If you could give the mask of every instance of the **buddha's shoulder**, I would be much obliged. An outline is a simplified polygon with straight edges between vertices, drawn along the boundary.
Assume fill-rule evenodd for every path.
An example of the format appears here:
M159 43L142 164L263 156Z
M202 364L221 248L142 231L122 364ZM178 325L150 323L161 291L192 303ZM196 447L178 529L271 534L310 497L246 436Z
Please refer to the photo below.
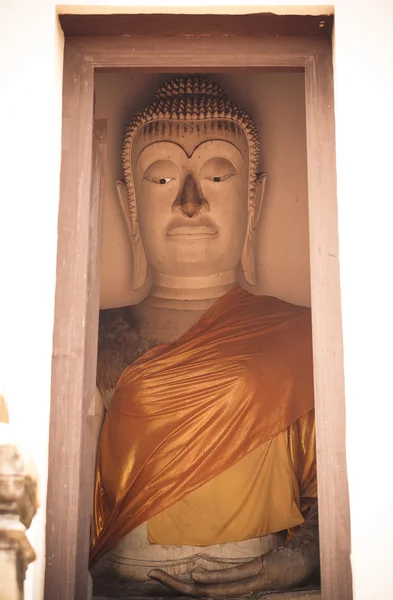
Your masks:
M300 362L306 367L312 364L312 330L311 311L310 307L297 305L272 296L261 297L259 315L259 330L261 334L261 344L267 345L265 357L271 355L272 360L280 364L298 366ZM288 362L288 356L292 358Z
M261 302L273 312L281 312L285 314L310 314L311 309L307 306L296 304L286 300L273 296L265 295L267 296L259 296Z
M260 295L252 294L243 290L242 295L241 311L246 315L251 314L261 321L274 322L284 321L284 322L293 320L302 322L304 327L311 327L311 309L307 306L298 305L274 296L266 295Z
M97 362L97 385L100 391L106 391L114 388L118 379L125 368L131 364L140 356L151 347L149 343L144 337L132 306L100 310L99 319L98 345Z
M267 297L267 319L272 325L273 331L276 330L276 325L280 325L277 329L277 334L284 343L288 345L293 344L300 347L301 344L310 345L312 336L311 310L309 307L297 305L275 297Z

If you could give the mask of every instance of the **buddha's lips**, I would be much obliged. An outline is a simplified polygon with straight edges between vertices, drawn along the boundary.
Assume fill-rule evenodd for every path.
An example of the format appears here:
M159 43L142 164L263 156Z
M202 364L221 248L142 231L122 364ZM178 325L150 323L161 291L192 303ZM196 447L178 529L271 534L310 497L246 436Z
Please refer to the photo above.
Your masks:
M167 237L191 237L195 239L211 238L216 236L218 233L218 229L216 228L203 225L179 225L171 228L167 230Z

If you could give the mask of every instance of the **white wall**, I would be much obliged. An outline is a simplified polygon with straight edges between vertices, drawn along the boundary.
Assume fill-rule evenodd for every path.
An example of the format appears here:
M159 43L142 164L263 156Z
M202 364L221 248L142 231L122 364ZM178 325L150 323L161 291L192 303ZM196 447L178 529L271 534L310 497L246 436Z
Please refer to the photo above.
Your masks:
M54 5L50 1L33 2L13 0L1 2L0 31L0 113L1 117L0 136L0 290L0 392L5 394L9 406L10 420L18 439L22 440L30 452L40 475L40 498L41 506L29 532L29 536L38 555L38 560L29 571L25 598L38 600L42 598L44 564L45 508L47 473L52 337L56 265L57 219L59 192L62 67L63 38L58 28Z
M393 21L393 3L389 0L336 0L335 68L340 255L341 261L350 497L352 526L354 591L356 600L388 599L393 597L393 551L391 541L393 534L393 493L390 480L391 462L392 396L391 377L393 325L391 302L392 295L391 170L393 49L390 28ZM30 450L39 470L42 490L46 487L50 383L51 339L53 323L60 136L62 37L55 20L55 0L8 0L1 4L1 124L0 281L0 390L7 395L12 422ZM257 0L245 6L240 2L187 2L187 8L165 6L157 1L139 8L132 0L103 1L86 8L83 0L63 3L63 12L71 11L71 5L84 12L213 12L324 12L327 8L320 2L303 2L303 9L288 0L277 0L275 8ZM40 559L29 572L26 599L41 600L44 557L44 512L42 508L30 534ZM45 493L40 497L44 508Z
M392 294L393 254L392 215L393 63L393 45L391 31L393 20L393 4L391 0L337 2L335 38L335 94L340 251L347 422L347 458L350 494L353 575L357 600L393 598L393 486L390 474L392 451L393 393L391 381L393 358L392 346L393 330Z

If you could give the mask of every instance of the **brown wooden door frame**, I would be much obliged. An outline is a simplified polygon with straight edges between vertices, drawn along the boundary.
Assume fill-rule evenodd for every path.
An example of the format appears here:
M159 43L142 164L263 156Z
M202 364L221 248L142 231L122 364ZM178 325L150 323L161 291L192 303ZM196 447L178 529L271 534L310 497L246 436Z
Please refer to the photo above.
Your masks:
M345 439L345 410L338 244L332 56L330 39L314 37L145 37L103 37L66 38L64 71L62 158L58 237L57 275L54 329L47 513L47 549L45 587L45 600L87 600L89 578L87 569L92 491L92 424L91 407L94 398L99 298L99 187L92 176L94 71L100 68L126 68L163 72L212 72L244 70L304 69L305 76L311 280L320 524L322 587L322 600L349 600L353 596L350 562L350 528Z

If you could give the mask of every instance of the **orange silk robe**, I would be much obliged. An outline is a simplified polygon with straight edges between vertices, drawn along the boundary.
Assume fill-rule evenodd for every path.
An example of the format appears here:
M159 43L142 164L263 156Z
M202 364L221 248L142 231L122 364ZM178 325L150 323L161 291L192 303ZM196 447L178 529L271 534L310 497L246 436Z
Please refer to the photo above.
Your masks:
M91 564L139 525L169 511L217 478L221 477L243 459L250 465L254 458L267 462L256 455L270 442L281 447L280 454L291 458L291 466L284 461L283 471L298 478L300 494L308 487L311 491L307 496L316 497L315 468L315 449L310 453L304 446L306 441L313 443L313 388L311 326L309 309L292 305L272 297L253 296L236 285L206 312L195 326L174 342L153 348L124 370L120 378L103 426L98 452L95 489L95 531L91 552ZM295 526L300 520L292 516L282 528ZM307 461L307 476L301 471ZM203 515L196 515L196 519L203 520ZM303 485L301 479L310 479Z

